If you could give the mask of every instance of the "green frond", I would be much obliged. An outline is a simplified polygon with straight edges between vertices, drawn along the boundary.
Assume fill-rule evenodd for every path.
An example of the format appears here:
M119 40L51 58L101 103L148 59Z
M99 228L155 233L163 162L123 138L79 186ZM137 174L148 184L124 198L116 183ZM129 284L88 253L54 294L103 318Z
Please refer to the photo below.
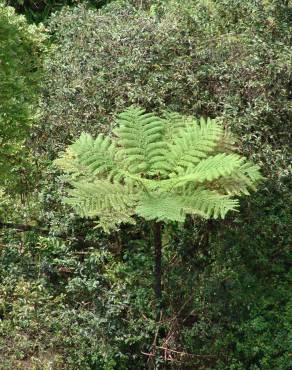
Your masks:
M174 221L183 222L185 219L185 214L182 209L181 197L175 196L170 197L169 195L162 194L158 194L154 195L152 194L146 195L145 193L139 200L136 210L137 214L147 220L168 221Z
M192 173L201 183L205 181L212 181L220 177L228 176L244 162L245 158L240 156L236 154L229 154L221 153L214 156L211 156L203 160L193 169Z
M162 135L164 128L162 120L151 113L145 113L145 110L139 108L131 107L119 115L117 121L118 127L113 131L117 136L117 143L119 147L119 150L124 160L124 164L129 172L134 174L143 172L146 173L152 173L152 168L155 163L155 158L157 155L165 150L165 145L162 141Z
M76 154L80 163L85 166L90 170L93 175L98 175L101 177L105 177L112 178L120 175L120 164L118 160L116 144L109 138L99 134L96 139L92 139L89 134L82 134L80 137L71 147Z
M236 211L238 206L238 200L230 198L230 196L220 194L214 191L203 189L198 189L190 194L165 194L161 193L145 195L139 199L139 202L136 209L137 214L147 220L168 221L184 222L186 214L198 215L207 219L211 218L224 218L228 211Z
M69 174L71 179L75 179L75 180L83 174L84 174L85 169L80 165L73 151L68 147L65 152L62 152L59 157L53 162L56 166L67 174Z
M118 151L115 143L100 133L95 140L88 134L82 133L78 140L67 149L67 153L62 158L62 160L57 160L56 164L64 170L68 172L77 171L83 171L88 175L97 177L121 180L123 176L121 169L120 161L118 157Z
M88 134L82 133L80 137L73 144L68 147L64 153L61 153L60 157L53 162L61 169L65 172L72 175L74 177L78 177L86 173L88 176L88 166L80 160L84 156L88 155L89 157L92 152L94 147L94 139Z
M236 211L239 205L238 199L233 199L229 196L220 194L214 191L203 189L198 189L190 195L183 197L184 201L183 209L185 213L191 214L195 214L203 217L207 219L212 218L216 219L219 218L225 218L226 214L230 211Z
M90 183L83 181L72 183L73 189L68 190L69 197L64 200L64 202L72 207L76 213L83 217L88 217L93 218L98 216L100 225L105 229L115 228L117 226L121 223L127 222L133 223L134 221L131 216L135 213L136 196L123 186L119 184L113 184L106 180L97 180L92 183Z
M223 177L216 181L212 184L210 184L210 187L222 193L233 195L242 195L240 194L248 195L250 194L250 190L255 191L256 189L256 184L263 178L259 171L259 166L255 165L250 162L244 163L238 168L232 172L229 176Z
M199 122L194 120L193 119L192 124L188 124L175 140L173 144L168 145L168 151L166 161L170 172L170 176L174 176L179 173L181 169L185 169L191 166L191 167L199 163L202 158L205 158L213 151L223 135L223 128L214 120L209 119L205 120L202 118Z
M228 129L226 129L218 142L216 147L214 150L214 154L222 153L222 152L226 153L230 153L234 151L235 150L236 138Z
M166 191L170 191L175 188L180 188L184 187L189 184L197 185L205 182L209 182L217 179L220 177L224 177L230 175L234 171L241 166L245 159L236 154L227 154L221 153L214 156L211 156L206 159L201 160L196 166L190 166L185 169L181 167L177 175L171 174L170 179L162 180L160 182L160 187ZM154 186L153 181L151 182L145 178L144 183L147 184L152 190Z
M187 125L193 122L193 118L192 117L184 116L178 113L174 112L164 111L163 114L164 129L163 136L164 141L169 144L173 143L175 140L184 129Z

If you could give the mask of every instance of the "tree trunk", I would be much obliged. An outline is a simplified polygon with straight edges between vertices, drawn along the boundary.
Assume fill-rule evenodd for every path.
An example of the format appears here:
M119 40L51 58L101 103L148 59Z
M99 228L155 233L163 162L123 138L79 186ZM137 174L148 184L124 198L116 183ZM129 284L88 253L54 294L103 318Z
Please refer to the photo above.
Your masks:
M159 308L161 307L162 293L162 234L161 236L162 223L160 222L155 222L153 226L154 233L154 237L155 259L155 265L154 269L155 279L155 285L154 285L156 300L157 298L157 303Z

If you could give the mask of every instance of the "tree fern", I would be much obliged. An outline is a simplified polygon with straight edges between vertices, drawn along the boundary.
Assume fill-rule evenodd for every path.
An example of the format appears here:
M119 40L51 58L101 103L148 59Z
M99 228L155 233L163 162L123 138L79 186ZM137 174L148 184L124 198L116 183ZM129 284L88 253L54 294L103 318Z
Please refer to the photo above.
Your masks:
M139 108L131 107L118 116L113 134L107 138L99 134L95 140L89 134L84 134L62 154L56 163L66 174L69 185L67 203L72 206L77 213L83 216L98 218L100 226L106 231L116 228L122 223L135 223L134 215L138 215L148 221L154 221L155 271L155 290L157 301L160 307L162 290L161 279L162 274L161 265L162 246L161 231L161 221L184 222L187 214L196 215L205 218L224 218L228 212L238 210L239 201L234 196L250 193L261 178L258 167L234 152L234 138L215 120L202 118L198 120L175 113L165 112L161 118Z
M56 162L67 174L68 182L72 186L68 191L67 202L82 216L99 218L101 226L108 231L125 222L134 222L133 216L136 214L148 220L183 222L187 214L195 214L205 218L224 218L227 213L238 209L238 200L233 197L249 193L261 178L258 167L235 152L233 148L234 140L215 119L197 119L181 116L176 113L165 112L162 118L136 107L131 107L118 116L112 135L108 137L99 134L96 139L85 133L63 153Z

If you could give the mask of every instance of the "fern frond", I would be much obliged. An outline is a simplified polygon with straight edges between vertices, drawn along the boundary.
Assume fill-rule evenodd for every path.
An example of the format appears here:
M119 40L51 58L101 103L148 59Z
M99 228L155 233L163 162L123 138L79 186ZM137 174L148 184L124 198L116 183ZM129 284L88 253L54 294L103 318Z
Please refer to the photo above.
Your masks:
M164 111L163 114L163 120L164 126L163 139L166 143L170 144L174 142L179 135L181 131L183 131L188 124L192 124L193 123L193 119L192 117L184 116L178 113L174 112Z
M190 166L185 169L184 168L180 168L177 175L172 174L170 179L160 181L161 188L165 191L170 191L174 188L180 188L185 186L191 183L196 185L217 179L220 177L228 176L241 165L244 160L244 158L236 154L227 154L221 153L214 156L209 157L206 159L201 160L197 166ZM148 181L145 179L144 181L152 190L154 186L153 182Z
M233 210L233 211L237 210L238 204L238 200L234 199L227 195L223 195L211 190L201 189L197 189L197 190L188 195L184 194L165 194L161 193L145 195L140 199L136 209L137 214L147 220L168 221L184 222L186 214L194 214L208 219L212 217L216 219L220 217L224 218L227 212Z
M166 161L170 172L170 176L175 176L183 169L195 166L202 158L206 158L208 154L212 152L220 140L223 134L223 128L214 120L208 119L206 120L202 118L199 122L195 121L185 127L185 128L176 139L173 144L169 145Z
M118 151L115 143L108 138L100 134L94 140L90 134L82 133L78 140L67 149L67 154L63 155L63 160L57 160L56 164L64 170L68 172L77 171L82 174L82 170L89 176L113 179L120 181L123 177L123 173L121 169L120 159L118 157Z
M250 195L250 190L255 191L256 189L256 184L263 178L259 171L259 166L255 165L250 162L245 162L240 167L235 170L228 176L223 177L214 182L210 184L210 188L216 189L219 192L231 195L239 195L243 194L246 195Z
M239 205L238 199L233 199L229 196L220 194L216 192L205 189L198 189L190 195L181 197L184 199L184 204L183 209L185 213L196 214L203 217L207 219L212 218L216 219L219 218L225 218L226 214L230 211L236 211Z
M100 223L105 229L114 228L122 222L133 223L134 221L131 216L135 213L134 210L136 202L136 196L123 186L119 184L113 184L106 180L97 180L92 183L90 183L83 181L72 183L73 189L68 190L69 197L64 200L64 202L72 207L76 213L83 217L88 217L92 218L99 216Z
M106 177L110 178L121 177L121 166L117 154L117 149L116 145L109 137L105 137L100 133L95 140L87 134L81 134L80 138L71 146L72 149L76 154L80 163L85 166L90 170L93 175L97 175L101 177Z
M242 163L244 162L245 158L240 156L236 154L229 154L221 153L214 156L211 156L207 158L202 160L194 169L191 173L197 178L199 182L210 181L218 178L222 176L227 176L232 173L235 169L239 168Z
M168 221L174 221L183 222L185 218L185 214L182 209L181 197L175 196L170 197L169 195L161 194L144 194L139 200L136 210L137 214L147 220Z
M222 153L230 153L234 151L235 150L236 138L230 131L226 129L217 144L216 148L215 148L213 153L215 154Z
M165 145L162 141L162 134L164 127L162 120L151 113L145 113L145 110L133 107L131 107L119 115L117 121L118 127L113 131L117 136L117 142L119 146L119 150L124 160L124 164L129 172L134 174L139 173L152 173L152 167L155 162L154 158L160 153L165 150Z
M71 180L75 180L82 176L86 174L86 169L79 163L74 152L68 147L65 152L62 152L59 157L54 162L55 165L67 174L68 174Z

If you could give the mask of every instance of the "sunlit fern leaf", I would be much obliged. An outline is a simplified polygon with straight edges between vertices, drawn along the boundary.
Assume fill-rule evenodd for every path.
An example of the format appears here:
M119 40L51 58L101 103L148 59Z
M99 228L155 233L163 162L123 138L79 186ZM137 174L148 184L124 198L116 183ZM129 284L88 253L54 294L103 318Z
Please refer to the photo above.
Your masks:
M246 159L236 154L229 154L221 153L214 156L211 156L207 158L202 160L192 171L195 176L197 176L199 182L212 181L220 177L228 176L235 170L240 167L240 166L244 161Z
M184 116L178 113L174 112L164 111L163 114L164 131L163 132L163 139L166 143L170 144L174 142L179 135L181 131L183 131L188 124L192 124L193 118L188 116Z
M69 146L64 153L63 151L57 159L56 159L54 163L63 171L67 174L70 179L71 180L75 180L82 176L86 171L86 169L80 165L80 164L77 157L71 149Z
M186 214L196 214L207 219L212 218L224 218L228 211L233 211L237 210L238 204L238 200L234 199L227 195L222 195L214 191L203 189L197 189L189 195L185 194L180 195L176 194L165 194L161 193L145 195L139 201L136 211L138 215L148 220L175 221L183 222L184 221Z
M225 152L225 153L229 153L233 152L236 148L235 146L236 142L236 139L232 133L227 129L226 129L217 144L216 148L214 148L214 154Z
M221 153L214 156L209 157L200 161L196 166L189 166L187 169L181 168L176 176L171 175L171 188L180 188L185 186L189 184L200 184L206 182L210 182L219 178L227 176L231 174L235 170L243 163L245 159L236 154L229 154ZM167 182L164 183L167 185Z
M181 132L191 120L190 117L186 117L179 114L175 112L164 111L162 120L163 124L163 128L161 141L159 141L157 149L152 153L151 164L151 174L159 173L163 177L167 177L171 169L166 159L169 155L169 145L174 142Z

